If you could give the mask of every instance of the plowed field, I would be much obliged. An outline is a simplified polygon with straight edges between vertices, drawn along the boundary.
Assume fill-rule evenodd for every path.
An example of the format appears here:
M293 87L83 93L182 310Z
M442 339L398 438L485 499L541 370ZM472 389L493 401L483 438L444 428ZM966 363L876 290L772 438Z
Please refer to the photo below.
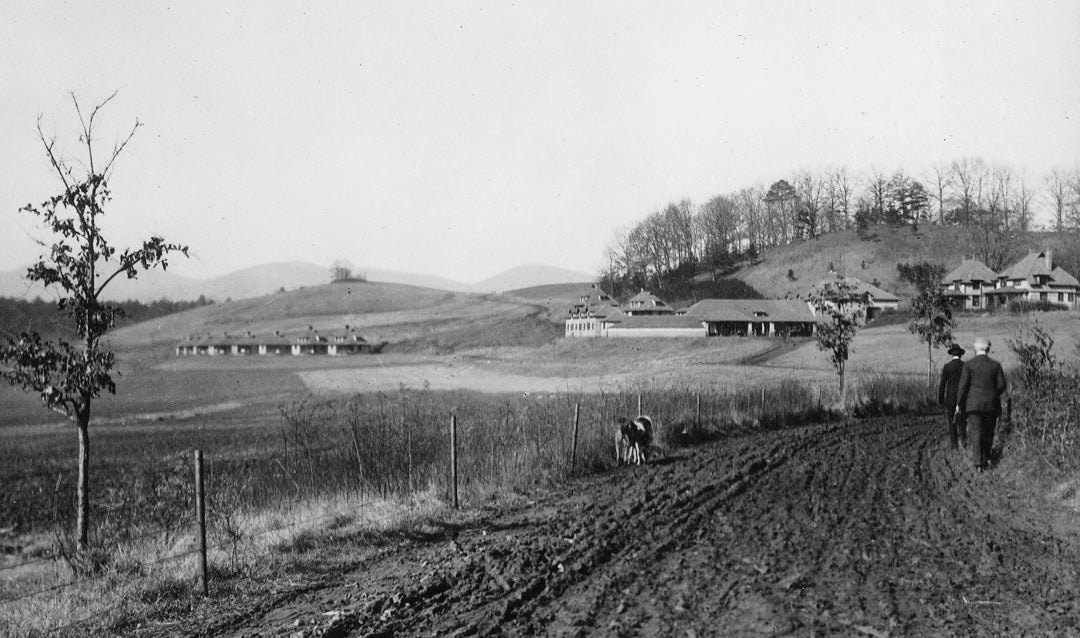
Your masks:
M234 609L224 617L202 618L172 634L235 636L672 636L841 635L1080 636L1080 543L1077 513L1008 486L1001 471L972 472L967 455L948 450L936 418L884 418L769 432L676 451L645 467L624 468L580 480L517 509L488 512L477 522L426 538L409 538L374 548L340 573L322 574L247 609Z

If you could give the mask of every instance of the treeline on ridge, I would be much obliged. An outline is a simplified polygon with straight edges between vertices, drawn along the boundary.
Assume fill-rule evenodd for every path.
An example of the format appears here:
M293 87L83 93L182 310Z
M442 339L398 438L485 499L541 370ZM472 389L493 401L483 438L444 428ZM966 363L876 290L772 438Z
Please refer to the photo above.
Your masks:
M46 301L39 297L30 300L0 297L0 336L15 337L22 332L35 331L47 338L60 338L73 339L76 335L72 321L59 310L55 301ZM204 296L200 296L196 301L174 301L163 299L146 303L132 300L108 303L122 312L118 325L144 321L212 304L214 300L209 300Z
M845 230L855 230L861 240L874 239L874 225L910 226L915 231L922 224L950 225L964 229L967 240L956 252L975 256L992 269L999 270L1016 258L1017 237L1034 229L1036 213L1043 211L1049 230L1059 235L1080 229L1080 170L1072 174L1055 168L1036 182L1022 171L972 158L965 158L931 168L921 180L897 170L891 176L875 169L865 174L851 174L844 168L826 171L801 171L790 181L781 178L768 187L754 186L719 195L697 206L688 199L667 204L630 227L616 231L605 252L600 281L612 291L646 288L667 297L679 297L674 289L690 278L718 280L748 261L754 262L762 250Z

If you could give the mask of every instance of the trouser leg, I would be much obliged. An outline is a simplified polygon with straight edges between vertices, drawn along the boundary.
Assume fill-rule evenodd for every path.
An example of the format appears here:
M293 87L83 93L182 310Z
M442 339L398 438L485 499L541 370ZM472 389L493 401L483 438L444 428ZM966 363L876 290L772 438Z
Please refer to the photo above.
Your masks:
M958 431L958 436L961 446L968 447L968 431L966 415L961 412L954 417Z
M982 443L983 447L982 454L983 464L984 468L990 461L994 438L996 431L996 426L997 416L984 416L982 428L983 432Z
M958 425L957 420L955 417L955 410L945 409L945 417L947 425L948 425L950 445L953 450L957 449L958 445Z
M972 463L975 468L980 468L984 467L983 446L984 434L983 423L984 419L982 414L978 413L968 413L966 417L970 442L970 448L972 456Z

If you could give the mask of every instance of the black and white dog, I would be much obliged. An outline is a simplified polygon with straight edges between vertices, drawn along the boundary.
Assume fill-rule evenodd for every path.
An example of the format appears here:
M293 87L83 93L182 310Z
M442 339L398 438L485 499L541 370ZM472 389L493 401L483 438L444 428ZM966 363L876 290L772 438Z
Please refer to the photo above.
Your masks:
M651 418L647 416L640 416L632 421L619 417L616 421L615 444L616 461L618 465L627 464L641 464L647 462L647 457L653 436L653 423Z

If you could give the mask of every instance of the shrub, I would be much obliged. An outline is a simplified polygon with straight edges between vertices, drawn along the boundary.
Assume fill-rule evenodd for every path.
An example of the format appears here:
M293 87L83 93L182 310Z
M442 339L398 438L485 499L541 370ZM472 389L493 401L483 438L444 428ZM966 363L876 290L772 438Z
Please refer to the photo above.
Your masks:
M1018 356L1020 368L1010 381L1013 413L1010 425L1010 436L1015 438L1023 448L1038 455L1059 469L1073 469L1080 466L1075 451L1080 443L1080 399L1075 390L1080 381L1080 370L1074 365L1060 365L1052 351L1054 341L1052 333L1033 322L1021 324L1016 335L1008 341L1009 348Z
M1047 301L1033 301L1023 300L1010 302L1007 306L1008 312L1015 314L1027 314L1033 312L1039 312L1069 310L1068 306Z

